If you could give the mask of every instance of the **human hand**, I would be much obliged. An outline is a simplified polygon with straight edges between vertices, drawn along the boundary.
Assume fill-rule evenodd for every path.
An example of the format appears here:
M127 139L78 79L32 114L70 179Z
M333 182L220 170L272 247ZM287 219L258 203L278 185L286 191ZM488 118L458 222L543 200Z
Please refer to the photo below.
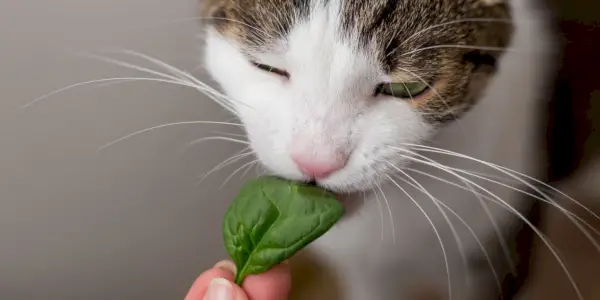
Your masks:
M291 274L289 265L285 263L275 267L263 274L257 275L251 275L245 278L241 287L233 283L236 270L235 264L230 261L223 261L218 263L211 269L205 272L195 281L187 295L185 300L286 300L289 295L291 287Z

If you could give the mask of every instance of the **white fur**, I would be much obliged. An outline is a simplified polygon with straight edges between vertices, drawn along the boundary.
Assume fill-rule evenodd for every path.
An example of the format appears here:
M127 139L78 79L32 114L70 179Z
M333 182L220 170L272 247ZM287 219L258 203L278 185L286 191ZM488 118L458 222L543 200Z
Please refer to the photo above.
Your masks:
M385 79L385 75L373 58L337 37L339 22L336 6L330 4L329 9L316 8L308 21L295 27L289 37L289 42L279 53L260 56L261 62L290 72L290 80L256 69L240 52L234 41L225 39L214 31L207 33L206 63L209 71L235 103L239 115L246 128L252 146L263 163L274 172L291 179L305 179L290 157L292 145L315 156L341 152L350 156L347 166L320 183L330 189L342 191L363 190L379 182L390 206L391 219L378 188L366 192L365 203L357 213L350 216L312 245L313 249L341 274L347 293L346 299L358 300L375 299L404 299L416 285L432 283L442 292L447 292L447 278L445 262L437 237L428 221L410 198L382 176L390 171L387 162L433 172L398 155L403 152L390 147L405 148L404 142L417 144L429 139L429 145L461 153L534 175L539 171L539 155L531 151L537 128L534 122L539 106L546 42L538 17L523 1L513 0L517 30L512 48L518 50L507 53L501 64L501 68L484 98L462 119L440 130L432 137L432 128L404 102L379 96L371 97L374 87ZM465 279L472 270L464 268L459 246L443 215L427 195L399 181L430 217L441 236L447 252L453 291L452 299L486 299L485 292L494 288L491 273L472 274L470 286ZM423 176L414 176L430 193L457 212L489 246L494 244L495 230L483 206L473 194ZM469 231L448 212L467 254L481 253L479 246ZM494 173L465 159L448 156L426 155L447 166ZM522 207L513 191L477 181L516 209ZM505 226L516 214L490 202L489 207L495 222ZM434 174L461 183L440 170Z

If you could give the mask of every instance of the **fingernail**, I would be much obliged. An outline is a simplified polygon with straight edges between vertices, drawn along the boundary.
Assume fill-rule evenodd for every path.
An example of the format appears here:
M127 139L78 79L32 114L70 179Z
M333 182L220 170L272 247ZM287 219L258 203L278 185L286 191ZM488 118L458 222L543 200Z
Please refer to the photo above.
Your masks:
M204 300L233 300L234 298L233 292L233 288L231 284L228 280L221 278L216 278L211 281L209 286Z
M237 269L235 263L232 262L227 260L225 260L217 263L214 267L230 271L235 275L237 271Z

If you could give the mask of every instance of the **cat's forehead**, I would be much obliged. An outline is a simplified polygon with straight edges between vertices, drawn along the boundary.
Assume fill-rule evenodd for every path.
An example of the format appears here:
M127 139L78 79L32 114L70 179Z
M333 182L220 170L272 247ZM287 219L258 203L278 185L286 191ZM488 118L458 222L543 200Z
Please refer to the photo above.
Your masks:
M455 43L466 39L477 24L467 22L450 22L461 19L494 17L496 10L505 8L501 0L208 0L207 13L220 32L237 41L248 50L267 51L274 46L288 41L289 35L297 27L312 21L315 17L326 14L331 21L328 26L336 31L336 38L349 41L357 46L366 48L385 66L391 67L400 63L400 54L434 44ZM433 56L439 57L439 51L423 51L412 64L434 63ZM437 24L452 23L436 29ZM426 33L421 31L428 29Z

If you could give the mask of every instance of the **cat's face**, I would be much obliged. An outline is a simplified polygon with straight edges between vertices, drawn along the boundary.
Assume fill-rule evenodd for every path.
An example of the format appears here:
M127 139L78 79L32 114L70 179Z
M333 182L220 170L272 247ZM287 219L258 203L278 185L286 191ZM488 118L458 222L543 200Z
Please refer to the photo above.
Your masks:
M349 192L368 188L388 172L393 172L392 164L398 165L406 161L406 144L417 144L431 136L437 128L458 118L481 97L501 52L491 48L506 47L511 35L508 4L495 0L207 0L203 14L209 22L205 57L208 70L223 88L246 128L251 145L264 165L276 174L291 179L313 181L333 191Z

